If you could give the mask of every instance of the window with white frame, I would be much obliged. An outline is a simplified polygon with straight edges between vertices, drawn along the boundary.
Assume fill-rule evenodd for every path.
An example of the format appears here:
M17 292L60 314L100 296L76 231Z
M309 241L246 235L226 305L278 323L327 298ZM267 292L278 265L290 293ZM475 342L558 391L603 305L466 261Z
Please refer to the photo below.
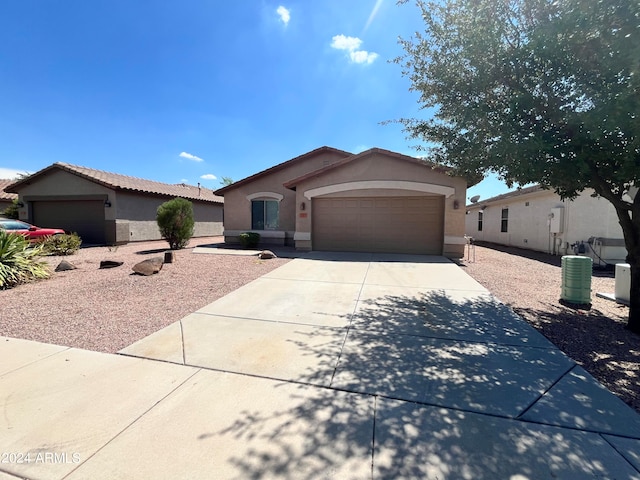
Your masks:
M480 231L484 230L483 229L483 213L484 212L480 211L478 213L478 226L477 230Z

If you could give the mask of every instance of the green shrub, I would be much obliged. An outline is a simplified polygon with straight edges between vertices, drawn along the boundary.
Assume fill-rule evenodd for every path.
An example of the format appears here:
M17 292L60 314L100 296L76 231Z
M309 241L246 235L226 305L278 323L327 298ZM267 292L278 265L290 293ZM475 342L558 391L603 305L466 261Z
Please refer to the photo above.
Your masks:
M12 204L8 206L2 211L0 211L1 215L7 218L14 219L18 219L19 215L18 211L19 209L18 204L19 200L17 198L13 199Z
M192 203L186 199L180 198L175 198L159 206L157 210L157 221L162 237L167 240L172 250L185 248L193 234L195 222Z
M246 248L253 248L257 246L260 240L260 234L253 232L244 232L239 235L239 240L242 246Z
M82 241L78 234L74 232L70 234L59 234L46 237L40 242L42 246L44 255L57 255L61 256L66 255L72 255L80 248Z
M13 234L0 230L0 289L6 289L32 280L46 278L50 277L50 272L46 263L39 260L42 250L42 245L31 246L28 240L21 235Z

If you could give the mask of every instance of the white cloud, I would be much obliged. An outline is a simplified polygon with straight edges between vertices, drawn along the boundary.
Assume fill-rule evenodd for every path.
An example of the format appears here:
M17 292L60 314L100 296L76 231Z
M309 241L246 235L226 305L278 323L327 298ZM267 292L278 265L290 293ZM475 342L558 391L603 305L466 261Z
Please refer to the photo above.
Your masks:
M279 16L281 21L282 21L285 26L289 24L290 18L290 11L286 8L283 6L279 6L276 11L276 12Z
M378 54L373 52L368 52L364 50L358 50L350 52L350 57L352 62L357 63L362 63L371 64L378 56Z
M206 180L216 180L217 178L215 175L211 174L203 174L205 175L201 175L200 178Z
M34 172L28 172L24 170L19 170L7 168L1 168L0 166L0 179L17 179L19 175L30 174Z
M180 157L197 162L202 162L205 161L201 158L192 154L185 152L181 152L179 155Z
M358 49L362 42L362 40L356 37L346 36L341 34L333 37L332 40L331 47L336 49L352 51Z
M362 40L356 37L346 36L341 34L333 37L332 40L331 47L340 50L346 50L349 54L350 62L361 64L370 64L378 58L378 54L373 52L369 52L365 50L359 50L360 45L362 44Z

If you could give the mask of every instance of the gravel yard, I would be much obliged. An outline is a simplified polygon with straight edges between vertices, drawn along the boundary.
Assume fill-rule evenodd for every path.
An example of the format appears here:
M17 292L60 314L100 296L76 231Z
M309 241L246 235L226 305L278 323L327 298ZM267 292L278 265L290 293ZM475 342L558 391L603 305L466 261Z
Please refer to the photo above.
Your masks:
M54 273L51 279L20 286L0 293L0 335L113 353L176 321L262 275L286 263L287 259L260 260L253 256L193 254L192 247L220 242L222 237L192 239L189 248L175 252L175 263L165 264L160 273L147 277L133 274L131 267L144 259L163 255L168 245L163 241L134 243L118 247L86 247L70 257L49 257L45 260L54 268L64 258L79 268L66 272ZM614 273L595 273L592 282L592 306L590 310L572 308L559 303L561 279L560 257L507 247L476 245L476 262L464 260L459 262L464 271L476 279L628 404L640 412L640 337L625 329L628 308L595 296L596 292L614 293ZM123 261L124 265L112 269L98 270L100 260Z
M561 257L516 248L493 245L475 246L475 262L464 260L460 262L463 269L538 330L625 402L640 413L640 336L632 333L624 328L627 322L628 307L597 297L596 292L613 293L615 284L614 272L603 272L595 270L592 279L592 309L572 308L559 303L561 291Z
M192 254L193 247L222 241L221 237L193 238L187 248L175 252L176 262L164 265L160 273L150 276L142 276L132 273L132 266L145 259L164 255L168 245L165 241L133 243L117 247L100 247L82 248L76 254L66 257L45 257L53 270L64 258L76 266L76 270L54 273L50 279L23 285L0 292L0 335L104 352L115 352L186 316L245 284L286 263L287 259L260 260L253 256ZM121 267L99 270L101 260L112 260L125 262Z

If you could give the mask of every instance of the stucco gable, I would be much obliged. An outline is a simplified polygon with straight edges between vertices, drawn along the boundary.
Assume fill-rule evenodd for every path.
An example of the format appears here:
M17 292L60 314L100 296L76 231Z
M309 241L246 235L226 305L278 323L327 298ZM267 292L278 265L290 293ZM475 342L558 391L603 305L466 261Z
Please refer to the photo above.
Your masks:
M347 157L340 161L322 168L294 178L286 182L284 186L295 191L297 185L306 181L326 175L338 173L341 170L345 170L360 162L363 162L374 157L392 162L399 163L401 169L404 166L410 169L415 169L416 166L427 171L443 174L449 174L452 170L447 167L436 165L425 160L378 148L373 148L357 154Z
M296 170L295 176L299 176L301 172L306 172L318 170L316 159L322 156L340 160L354 155L348 152L331 147L323 146L294 158L269 168L233 183L215 191L216 195L223 195L228 192L237 188L276 174L280 178L287 175L287 170ZM282 181L279 181L278 187L282 185ZM332 163L337 162L334 159Z

